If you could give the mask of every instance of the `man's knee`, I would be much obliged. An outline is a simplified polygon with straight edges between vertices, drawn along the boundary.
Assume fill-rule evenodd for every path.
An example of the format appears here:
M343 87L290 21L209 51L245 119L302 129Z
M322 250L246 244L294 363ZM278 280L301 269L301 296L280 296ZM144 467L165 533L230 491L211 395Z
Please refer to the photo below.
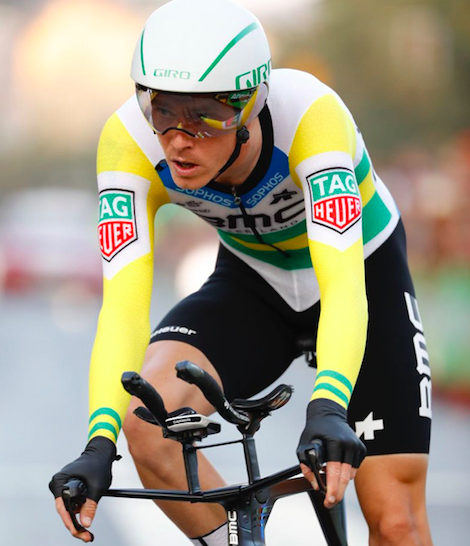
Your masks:
M427 456L420 454L397 454L383 456L367 457L356 475L356 488L362 509L367 521L371 537L370 546L390 546L401 545L420 546L432 544L426 513L425 494L425 482L427 466Z
M370 535L370 544L373 546L396 546L405 544L416 546L420 546L423 544L420 539L415 519L412 513L404 506L403 509L393 512L386 512L382 513L378 521L369 521Z

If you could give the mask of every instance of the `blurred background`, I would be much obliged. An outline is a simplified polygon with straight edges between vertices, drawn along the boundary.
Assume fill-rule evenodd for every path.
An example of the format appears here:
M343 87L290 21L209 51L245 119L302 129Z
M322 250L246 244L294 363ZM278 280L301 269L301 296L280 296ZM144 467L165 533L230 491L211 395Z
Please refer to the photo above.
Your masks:
M0 524L15 546L71 543L54 515L46 484L51 474L77 456L84 443L87 414L86 385L89 359L101 298L101 268L96 237L97 214L95 152L103 122L134 92L129 74L131 57L145 19L162 3L158 0L0 0L0 361L5 380L0 385L1 437L6 448L0 452ZM470 414L470 20L466 3L459 0L410 1L336 0L239 0L261 19L271 43L274 67L291 67L309 71L336 90L350 108L364 136L377 171L394 194L407 229L409 255L431 358L435 398L433 451L428 489L431 522L437 546L450 537L454 546L469 544L470 474L464 463L468 459ZM153 324L181 297L198 288L213 266L217 244L215 233L194 216L169 204L157 216L157 267L152 313ZM139 544L186 544L185 539L150 507L105 500L97 530L101 544L128 545L139 534ZM266 473L296 462L292 455L302 424L304 407L313 379L303 362L296 362L286 377L299 386L293 407L261 439ZM352 492L350 498L351 544L365 544L367 532ZM138 485L128 457L116 471L115 485ZM239 479L231 457L213 455L229 479ZM271 544L286 544L280 519L273 516ZM270 456L276 441L289 447L276 465ZM292 520L304 510L293 503L283 508ZM301 530L295 544L310 544ZM283 439L272 438L283 425ZM121 452L126 450L125 441L120 439Z

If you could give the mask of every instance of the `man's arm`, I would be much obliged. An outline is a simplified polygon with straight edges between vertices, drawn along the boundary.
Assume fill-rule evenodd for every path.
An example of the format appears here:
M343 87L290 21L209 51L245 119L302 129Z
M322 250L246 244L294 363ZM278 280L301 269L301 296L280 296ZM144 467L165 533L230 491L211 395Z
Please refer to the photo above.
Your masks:
M356 143L356 137L353 122L334 95L326 95L316 101L305 114L298 128L290 156L291 168L295 173L296 182L303 187L305 197L309 245L312 261L319 284L321 301L321 315L318 329L317 348L318 375L312 399L327 398L347 408L361 365L365 346L368 316L365 282L361 216L361 198L355 178L353 165Z
M121 385L120 379L123 371L140 370L150 336L149 316L153 274L154 218L159 206L169 201L168 195L155 170L124 126L116 113L108 121L101 135L98 152L99 217L98 234L103 260L104 285L102 306L91 360L89 393L90 413L88 442L82 455L53 477L50 488L56 498L56 509L72 535L86 542L93 540L90 532L76 532L61 497L63 485L72 477L80 478L88 488L87 500L79 512L83 527L89 528L95 515L98 500L111 483L111 467L116 457L115 445L130 398Z
M304 190L307 226L310 254L319 285L321 308L317 339L317 357L318 371L312 398L307 411L307 424L301 439L299 453L303 453L313 437L321 437L325 444L328 463L328 488L326 504L329 507L342 498L346 485L365 455L365 449L347 424L346 412L361 365L365 347L368 320L361 221L361 197L355 177L353 162L356 150L356 134L351 117L335 95L325 95L314 102L304 115L296 133L290 153L290 166L294 179ZM304 466L304 472L309 480L312 476Z
M97 164L100 199L98 232L103 261L103 302L91 359L89 400L90 406L89 439L98 436L104 436L115 442L120 431L130 398L121 386L120 377L124 371L140 371L150 336L149 316L153 276L154 218L159 206L170 200L153 167L127 131L116 113L107 123L100 138Z

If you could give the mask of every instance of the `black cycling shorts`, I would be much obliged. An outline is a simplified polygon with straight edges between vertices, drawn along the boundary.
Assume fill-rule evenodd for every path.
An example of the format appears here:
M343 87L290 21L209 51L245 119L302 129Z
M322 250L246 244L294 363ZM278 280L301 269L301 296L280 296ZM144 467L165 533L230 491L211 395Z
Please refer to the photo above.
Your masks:
M366 283L369 311L368 336L363 364L348 409L349 423L366 444L369 455L396 453L429 453L431 386L427 352L413 286L407 263L405 232L401 221L387 241L365 261ZM214 272L200 290L179 302L162 320L152 335L151 342L163 340L178 340L196 347L204 353L219 373L228 399L249 398L276 381L299 353L294 342L300 333L311 333L313 324L318 324L320 303L302 312L295 312L259 274L221 245Z

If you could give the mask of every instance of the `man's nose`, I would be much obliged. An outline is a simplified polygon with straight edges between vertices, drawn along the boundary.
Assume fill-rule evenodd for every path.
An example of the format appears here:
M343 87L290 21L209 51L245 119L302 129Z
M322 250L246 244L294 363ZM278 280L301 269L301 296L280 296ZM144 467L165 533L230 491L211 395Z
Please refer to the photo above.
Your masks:
M194 139L195 138L180 130L174 129L168 132L168 136L170 137L172 146L177 149L185 149L194 146ZM178 129L182 129L181 124L178 124Z

